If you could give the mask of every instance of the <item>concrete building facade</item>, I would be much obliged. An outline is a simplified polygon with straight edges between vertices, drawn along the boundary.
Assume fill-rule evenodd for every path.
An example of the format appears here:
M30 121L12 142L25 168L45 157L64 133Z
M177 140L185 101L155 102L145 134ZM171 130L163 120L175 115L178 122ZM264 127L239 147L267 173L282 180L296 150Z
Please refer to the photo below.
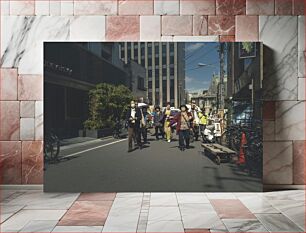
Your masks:
M100 83L104 83L127 86L132 92L135 98L145 95L147 91L145 83L146 73L145 68L133 61L126 64L119 58L119 43L82 42L78 43L53 42L45 43L44 52L44 110L46 115L44 123L45 129L53 129L60 138L68 138L78 136L79 130L83 128L83 123L88 117L88 92Z
M146 68L146 82L147 90L145 98L150 104L155 105L165 106L167 102L171 102L171 105L177 107L181 104L186 102L185 87L185 43L167 42L124 42L120 44L120 58L127 64L131 59Z
M228 107L232 112L233 118L244 118L243 120L248 123L252 121L257 122L261 127L262 115L262 96L263 84L262 86L263 78L263 62L262 58L263 50L263 45L257 42L253 44L255 52L253 56L244 58L240 57L241 43L228 43L228 52L227 57L228 61L227 74L228 72L227 93L226 98Z

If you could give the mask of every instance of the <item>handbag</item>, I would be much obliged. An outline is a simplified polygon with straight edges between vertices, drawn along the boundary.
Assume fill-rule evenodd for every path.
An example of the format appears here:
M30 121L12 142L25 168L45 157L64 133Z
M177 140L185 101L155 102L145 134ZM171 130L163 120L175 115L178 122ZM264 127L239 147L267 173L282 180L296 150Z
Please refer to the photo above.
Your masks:
M189 120L186 119L184 115L182 115L187 124L188 128L190 129L191 128L191 124L190 124Z
M141 119L141 126L144 127L146 126L145 119L144 121L144 116L142 110L143 109L140 109L142 118Z

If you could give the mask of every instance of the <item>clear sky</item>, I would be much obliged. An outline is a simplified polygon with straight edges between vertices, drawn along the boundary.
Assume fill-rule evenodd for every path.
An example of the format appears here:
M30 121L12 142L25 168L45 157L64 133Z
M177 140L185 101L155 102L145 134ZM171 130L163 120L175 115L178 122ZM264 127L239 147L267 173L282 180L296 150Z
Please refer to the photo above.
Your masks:
M197 42L193 43L185 43L185 71L186 79L185 77L186 87L187 92L196 92L201 91L208 88L210 84L213 73L218 74L220 69L219 57L219 53L218 51L219 47L219 43L213 42ZM216 67L206 66L199 68L198 63L210 64Z

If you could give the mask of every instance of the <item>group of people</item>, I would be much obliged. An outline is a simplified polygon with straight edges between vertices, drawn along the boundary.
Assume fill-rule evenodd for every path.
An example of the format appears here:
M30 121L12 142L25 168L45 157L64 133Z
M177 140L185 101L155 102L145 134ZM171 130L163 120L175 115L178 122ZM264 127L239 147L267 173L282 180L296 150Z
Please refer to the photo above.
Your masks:
M181 151L190 148L190 131L192 131L196 141L198 140L199 132L204 130L207 124L207 116L200 111L199 110L194 102L191 103L191 109L188 109L187 105L180 105L180 111L175 111L171 109L171 104L168 102L163 112L160 107L156 106L152 112L148 113L148 106L138 107L136 101L131 101L130 107L127 112L126 119L128 131L128 152L133 151L133 141L139 149L142 149L144 144L148 144L147 133L149 122L153 122L154 133L156 140L163 139L170 143L172 139L174 127L179 137L179 148Z

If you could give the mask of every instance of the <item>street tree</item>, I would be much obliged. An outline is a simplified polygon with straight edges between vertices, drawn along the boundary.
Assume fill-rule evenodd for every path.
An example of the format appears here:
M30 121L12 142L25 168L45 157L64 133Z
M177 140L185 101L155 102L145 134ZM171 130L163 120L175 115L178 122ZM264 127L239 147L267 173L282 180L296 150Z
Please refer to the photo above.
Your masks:
M114 126L116 121L124 119L124 115L130 103L133 98L132 92L126 86L122 85L115 85L104 83L100 83L93 89L89 91L89 118L84 123L84 127L87 129L102 129L112 127Z

